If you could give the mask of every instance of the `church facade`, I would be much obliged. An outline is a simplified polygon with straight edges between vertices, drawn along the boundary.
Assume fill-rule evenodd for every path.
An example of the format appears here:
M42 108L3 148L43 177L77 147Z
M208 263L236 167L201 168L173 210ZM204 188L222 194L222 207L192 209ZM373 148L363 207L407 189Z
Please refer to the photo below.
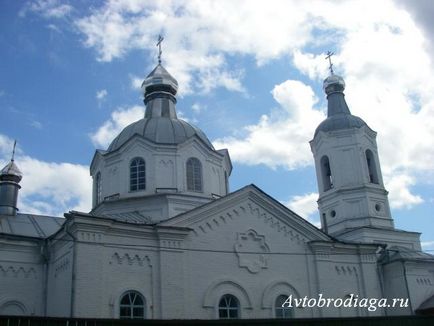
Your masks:
M434 303L434 257L421 251L419 233L395 229L382 178L375 133L362 119L351 114L344 97L345 80L333 73L323 82L328 101L328 117L318 126L310 143L315 163L319 194L318 203L322 226L320 230L252 184L230 193L229 182L232 166L228 150L216 149L200 129L178 118L176 112L177 81L159 64L146 78L142 86L146 111L144 118L126 127L105 150L97 150L91 162L90 173L93 179L93 207L90 213L70 211L62 218L18 213L17 200L22 175L13 159L0 173L0 314L75 317L159 319L280 318L403 315L430 311Z

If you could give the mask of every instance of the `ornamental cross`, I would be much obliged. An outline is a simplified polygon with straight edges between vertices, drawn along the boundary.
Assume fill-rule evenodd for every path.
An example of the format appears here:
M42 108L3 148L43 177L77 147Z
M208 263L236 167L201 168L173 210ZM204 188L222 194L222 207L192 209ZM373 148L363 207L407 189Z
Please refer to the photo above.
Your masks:
M161 56L162 52L161 48L161 44L164 39L164 37L163 37L160 35L159 34L158 40L156 46L160 47L159 48L159 52L158 59L159 64L161 64Z
M330 51L329 52L328 50L327 55L325 59L327 60L328 58L329 62L329 68L332 75L334 74L333 68L333 64L331 60L331 56L335 54L334 53Z

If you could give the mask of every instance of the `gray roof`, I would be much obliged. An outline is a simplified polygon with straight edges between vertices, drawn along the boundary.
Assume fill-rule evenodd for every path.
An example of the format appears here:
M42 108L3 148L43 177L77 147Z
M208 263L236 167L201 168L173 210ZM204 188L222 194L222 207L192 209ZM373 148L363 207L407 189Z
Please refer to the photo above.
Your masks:
M386 250L380 258L379 261L383 263L389 263L395 261L413 261L430 262L430 263L434 262L434 256L428 253L421 251L416 250L401 246L393 246L385 248Z
M20 236L24 236L38 238L46 238L58 231L63 224L66 219L59 217L45 216L41 215L25 214L20 214L20 213L14 216L10 215L0 215L0 233Z
M329 117L323 121L319 124L315 131L315 137L319 131L327 132L352 128L360 128L363 126L367 125L362 119L356 116L349 114L340 114Z
M131 223L142 224L152 224L152 220L150 217L143 215L139 212L135 211L131 212L115 213L109 213L97 215L93 216L99 217L103 217L113 219L119 221Z
M204 143L212 149L214 149L211 143L203 132L198 128L181 119L165 117L155 117L151 118L143 118L129 125L114 139L108 148L107 152L111 152L118 149L136 134L155 143L162 144L180 144L195 136L199 137Z

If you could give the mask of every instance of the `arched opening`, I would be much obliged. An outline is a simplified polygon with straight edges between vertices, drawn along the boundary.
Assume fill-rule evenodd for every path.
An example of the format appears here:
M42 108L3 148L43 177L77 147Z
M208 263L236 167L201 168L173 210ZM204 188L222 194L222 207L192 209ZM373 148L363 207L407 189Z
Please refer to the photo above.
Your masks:
M135 291L129 291L124 293L120 300L119 313L119 319L142 319L146 318L146 303L145 299L139 292Z
M366 159L368 170L369 175L369 179L370 183L374 183L377 184L379 183L377 170L375 161L374 156L371 150L367 149L365 153L366 155Z
M134 191L143 190L146 188L146 166L145 162L142 158L138 157L132 160L130 164L130 191Z
M102 200L102 185L101 174L99 171L96 176L95 185L95 204L98 205Z
M226 294L221 297L221 298L219 302L218 310L220 319L235 319L240 318L240 307L239 300L234 296L230 294Z
M202 182L202 167L200 161L196 158L189 158L186 163L187 189L188 191L201 192L203 191Z
M288 306L289 305L285 305L285 301L289 298L288 297L287 295L280 295L276 298L274 308L276 318L293 318L294 315L293 308Z
M333 181L332 176L329 159L327 156L323 156L320 161L321 167L321 171L324 191L326 191L332 188L333 188Z

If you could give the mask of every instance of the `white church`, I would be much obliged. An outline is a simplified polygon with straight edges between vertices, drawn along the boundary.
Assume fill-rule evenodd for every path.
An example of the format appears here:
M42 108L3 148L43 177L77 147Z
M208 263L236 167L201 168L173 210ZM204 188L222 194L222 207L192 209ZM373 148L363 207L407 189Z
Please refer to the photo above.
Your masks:
M97 150L89 167L93 180L93 208L89 213L73 211L64 214L64 218L26 214L16 206L22 175L13 159L0 173L0 315L23 315L71 317L155 319L300 318L401 315L432 312L434 305L434 256L421 252L420 233L395 229L382 176L375 133L362 119L351 114L344 97L344 79L332 73L323 83L328 102L328 116L315 130L310 144L315 162L319 194L318 204L322 228L317 228L254 185L248 185L234 192L229 192L229 177L233 168L227 149L216 149L201 130L177 117L176 108L178 83L160 63L145 79L142 86L146 108L145 116L125 128L105 150ZM328 305L322 305L320 298L327 298Z

